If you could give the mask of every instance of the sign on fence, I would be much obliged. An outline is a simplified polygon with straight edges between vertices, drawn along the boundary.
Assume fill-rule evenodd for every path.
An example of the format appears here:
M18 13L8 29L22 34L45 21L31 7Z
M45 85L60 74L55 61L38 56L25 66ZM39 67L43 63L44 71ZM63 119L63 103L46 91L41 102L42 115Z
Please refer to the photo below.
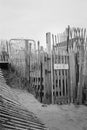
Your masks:
M68 64L54 64L54 70L63 69L67 69L65 70L69 69L69 68Z

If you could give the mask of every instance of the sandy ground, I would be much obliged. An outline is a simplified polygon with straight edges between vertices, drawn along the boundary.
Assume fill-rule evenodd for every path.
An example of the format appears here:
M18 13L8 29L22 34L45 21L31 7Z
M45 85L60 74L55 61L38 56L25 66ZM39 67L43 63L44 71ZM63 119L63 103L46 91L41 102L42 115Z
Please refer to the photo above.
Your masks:
M44 107L43 108L42 104L37 101L32 94L29 94L28 92L20 90L14 89L13 90L13 91L15 94L18 101L19 102L29 110L33 112L45 123L47 127L49 127L50 130L87 130L87 107L85 106L77 106L79 107L72 105L74 104L66 105L48 105Z

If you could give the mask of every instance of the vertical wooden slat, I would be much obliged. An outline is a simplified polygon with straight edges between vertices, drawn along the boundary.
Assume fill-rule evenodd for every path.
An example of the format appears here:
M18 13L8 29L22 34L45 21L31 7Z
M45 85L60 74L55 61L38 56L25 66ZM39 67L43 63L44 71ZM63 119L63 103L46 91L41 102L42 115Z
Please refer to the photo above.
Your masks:
M57 71L57 77L56 81L57 79L56 84L56 95L58 99L58 93L57 95L58 91L58 69ZM57 53L56 51L57 59L57 65L58 63L58 46L57 49Z
M58 99L60 95L59 82L59 78L60 78L59 74L59 70L57 71L58 79ZM59 47L58 49L58 53L57 51L58 59L58 65L59 63Z
M63 82L62 84L63 81L62 70L61 68L61 96L63 96ZM61 58L61 65L62 63L62 54L60 60Z
M56 70L54 70L54 93L56 93ZM54 63L56 63L56 51L55 49L54 56Z
M64 81L65 93L65 97L66 95L66 76L65 71L67 70L64 70ZM65 62L66 54L64 57L64 64Z
M57 98L58 86L58 70L56 70L56 78L55 82L56 86L55 87L55 94ZM56 64L58 64L58 49L56 48L57 49L56 52Z
M70 103L71 98L70 95L71 97L70 86L71 88L70 83L70 70L69 57L69 53L67 57L69 69L67 71L67 81L68 93L68 103Z
M55 95L55 88L56 88L56 70L54 70L54 88L53 90ZM54 49L54 63L56 63L56 54ZM53 96L54 97L54 100L55 100L55 96ZM55 102L55 101L54 102Z
M61 94L60 96L61 91L61 87L60 82L59 82L61 77L60 72L62 70L58 70L58 81L59 93L58 94L60 98ZM60 53L58 51L59 62L58 62L60 65Z
M65 70L63 70L63 81L64 79L63 83L64 95L65 97L65 77L64 72L65 74ZM65 54L63 57L63 62L65 65Z

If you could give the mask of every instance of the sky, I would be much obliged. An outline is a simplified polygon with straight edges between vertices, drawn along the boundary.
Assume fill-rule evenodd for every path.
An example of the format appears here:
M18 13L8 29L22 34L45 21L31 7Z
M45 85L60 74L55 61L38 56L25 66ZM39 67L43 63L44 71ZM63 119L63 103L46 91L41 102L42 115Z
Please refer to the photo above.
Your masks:
M87 0L0 0L0 39L22 38L29 38L33 39L37 41L39 40L43 46L46 44L46 33L49 32L56 34L58 33L62 33L69 24L72 27L82 27L87 28Z

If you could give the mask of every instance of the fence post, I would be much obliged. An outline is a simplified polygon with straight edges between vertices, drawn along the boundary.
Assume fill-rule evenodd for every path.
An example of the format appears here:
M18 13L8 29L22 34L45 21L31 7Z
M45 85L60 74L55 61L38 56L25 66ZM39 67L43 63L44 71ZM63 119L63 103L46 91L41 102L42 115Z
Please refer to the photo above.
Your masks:
M84 39L81 43L80 50L79 54L80 52L79 63L79 78L78 89L77 96L77 100L79 104L82 104L82 94L83 80L83 64L84 60L83 62L84 58L84 48L83 43L84 45L83 41L84 43Z
M70 59L69 52L69 38L70 26L68 24L67 33L67 48L68 60L68 67L69 65L68 74L68 85L69 83L68 88L68 103L72 102L71 101L71 90L70 77L70 64L69 57Z
M54 72L53 63L53 54L51 52L51 84L52 96L52 104L54 104L54 100L53 93L53 84L54 86L53 81L53 70Z

